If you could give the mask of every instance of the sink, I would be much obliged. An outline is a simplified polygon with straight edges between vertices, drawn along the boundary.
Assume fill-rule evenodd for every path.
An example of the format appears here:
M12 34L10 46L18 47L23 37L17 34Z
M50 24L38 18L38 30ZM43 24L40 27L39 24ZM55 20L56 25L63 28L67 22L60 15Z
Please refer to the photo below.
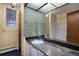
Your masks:
M33 39L32 44L43 44L44 42L44 41L40 39L41 40L34 40Z

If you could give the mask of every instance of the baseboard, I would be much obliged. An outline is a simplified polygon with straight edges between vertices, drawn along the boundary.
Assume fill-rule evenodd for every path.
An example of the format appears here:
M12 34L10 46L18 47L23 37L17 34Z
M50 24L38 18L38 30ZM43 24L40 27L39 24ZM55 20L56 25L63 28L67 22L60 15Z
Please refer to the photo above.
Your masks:
M0 53L1 54L12 51L17 50L19 49L16 47L11 47L13 48L4 49L6 50L1 50Z

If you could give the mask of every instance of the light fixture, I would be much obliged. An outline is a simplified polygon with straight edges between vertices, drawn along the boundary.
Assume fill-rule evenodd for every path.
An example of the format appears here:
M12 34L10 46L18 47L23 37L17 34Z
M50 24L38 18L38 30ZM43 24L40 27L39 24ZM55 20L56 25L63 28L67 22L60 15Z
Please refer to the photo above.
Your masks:
M44 6L44 7L39 10L40 11L44 13L49 12L51 10L55 9L56 7L52 5L50 3Z
M47 17L48 17L48 14L44 15Z
M15 8L16 7L16 3L12 3L10 4L12 8Z

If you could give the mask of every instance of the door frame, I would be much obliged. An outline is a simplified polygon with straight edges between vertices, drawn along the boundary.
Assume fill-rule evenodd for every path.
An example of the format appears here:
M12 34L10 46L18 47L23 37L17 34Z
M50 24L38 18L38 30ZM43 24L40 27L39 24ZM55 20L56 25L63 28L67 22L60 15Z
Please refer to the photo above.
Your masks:
M19 29L18 33L19 32L18 34L19 40L18 39L19 51L21 56L24 55L24 51L25 53L24 49L24 45L23 44L25 43L24 39L25 41L24 36L24 3L20 3L19 14L18 16L19 20L18 18L19 22L18 21L19 27L18 25Z

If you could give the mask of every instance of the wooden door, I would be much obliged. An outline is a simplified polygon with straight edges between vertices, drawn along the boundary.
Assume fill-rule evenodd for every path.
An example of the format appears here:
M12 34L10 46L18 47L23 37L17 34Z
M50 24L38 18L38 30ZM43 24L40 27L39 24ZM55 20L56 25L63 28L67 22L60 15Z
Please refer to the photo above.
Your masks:
M6 50L5 52L7 51L7 49L12 49L12 48L16 48L18 46L18 20L17 20L17 16L16 16L16 9L15 8L9 8L9 7L6 7L6 5L9 6L6 4L6 5L2 5L1 7L3 8L0 9L0 14L1 16L0 16L0 50ZM9 51L9 50L8 50Z
M70 42L75 43L79 43L79 9L78 11L72 12L67 14L67 41Z

